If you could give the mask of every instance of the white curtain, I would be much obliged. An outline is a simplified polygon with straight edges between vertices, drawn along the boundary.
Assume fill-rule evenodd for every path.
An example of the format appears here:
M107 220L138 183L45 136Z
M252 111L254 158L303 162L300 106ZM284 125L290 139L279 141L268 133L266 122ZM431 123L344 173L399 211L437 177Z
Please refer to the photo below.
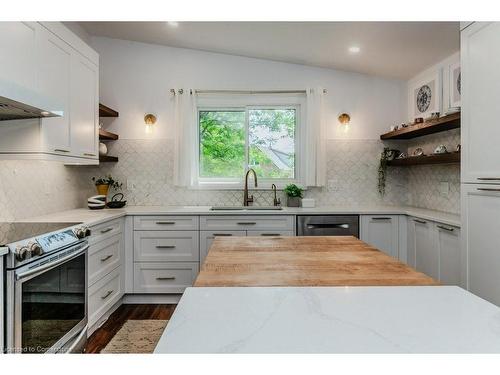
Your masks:
M197 122L197 96L194 90L187 89L182 94L177 89L173 97L174 103L174 139L175 143L174 156L174 185L188 187L193 185L195 181L196 169L196 160L195 155L197 154L198 138L196 122Z
M327 133L324 109L324 99L326 90L319 88L307 88L307 103L306 146L306 176L305 180L306 186L325 186L326 182L326 143Z

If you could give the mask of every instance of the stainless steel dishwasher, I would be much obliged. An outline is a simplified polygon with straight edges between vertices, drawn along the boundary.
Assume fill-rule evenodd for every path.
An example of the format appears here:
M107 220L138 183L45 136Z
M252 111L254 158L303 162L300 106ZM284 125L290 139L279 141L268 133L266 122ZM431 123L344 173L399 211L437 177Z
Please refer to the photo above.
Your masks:
M359 238L359 215L312 215L310 216L297 216L297 228L296 232L298 236L346 236L351 235Z

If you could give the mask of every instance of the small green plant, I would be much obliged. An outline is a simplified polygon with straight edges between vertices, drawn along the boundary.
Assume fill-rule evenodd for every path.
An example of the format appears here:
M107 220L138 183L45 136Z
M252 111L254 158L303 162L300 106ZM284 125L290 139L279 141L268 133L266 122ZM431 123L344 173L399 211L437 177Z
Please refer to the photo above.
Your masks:
M97 177L92 177L92 180L96 186L101 185L109 185L109 187L114 189L117 190L121 189L123 183L121 183L117 180L113 179L112 175L108 175L108 176L96 178Z
M296 197L302 198L303 196L303 189L294 184L289 184L283 190L287 196L291 198Z

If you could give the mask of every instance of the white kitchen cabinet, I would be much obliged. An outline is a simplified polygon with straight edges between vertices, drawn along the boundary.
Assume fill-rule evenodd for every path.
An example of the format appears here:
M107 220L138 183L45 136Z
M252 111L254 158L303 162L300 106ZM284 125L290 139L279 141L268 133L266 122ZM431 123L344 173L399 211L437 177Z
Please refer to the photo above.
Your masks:
M410 246L414 252L414 265L415 269L428 275L437 280L439 279L439 253L435 245L434 228L434 223L430 221L417 218L412 218L409 223L411 234L411 239L413 242Z
M124 262L125 256L124 235L123 231L124 219L120 218L107 222L102 223L91 227L91 235L89 239L88 264L88 279L89 327L88 336L103 323L119 304L124 294L125 282Z
M96 325L98 326L106 320L106 316L115 304L119 302L123 295L123 276L119 267L115 269L90 287L88 293L88 303L89 327L91 327L90 332L94 331Z
M461 261L460 238L460 228L438 223L434 223L435 230L434 234L436 247L439 255L439 281L445 285L453 285L462 286L461 273Z
M196 231L134 231L134 262L152 262L156 261L171 262L181 261L188 262L199 262L199 233Z
M222 230L235 230L270 231L294 231L294 217L286 215L278 215L274 216L268 215L245 215L231 216L219 215L221 216L212 215L210 216L200 216L200 230L211 230L215 231Z
M63 117L23 120L3 121L0 127L0 158L57 160L70 164L98 164L98 112L99 100L98 89L99 63L97 54L61 23L36 23L10 22L12 23L0 23L0 35L9 37L0 38L0 96L3 88L9 88L4 95L12 99L16 99L16 93L21 91L19 101L24 102L31 97L42 98L53 108L41 108L53 111L63 111Z
M36 87L37 67L36 51L38 32L40 25L34 22L0 22L0 81L11 83L25 88L32 89Z
M500 84L500 69L500 23L496 22L487 23L477 22L464 29L461 33L461 46L462 106L461 127L462 161L461 170L462 182L479 183L486 183L493 181L500 182L500 127L497 122L500 117Z
M362 215L360 219L360 239L372 246L397 259L399 256L399 220L398 215Z
M98 81L98 67L89 61L82 55L76 53L72 55L71 76L71 111L70 115L71 121L71 154L78 157L94 159L98 159L98 110L99 104Z
M134 263L134 293L151 293L155 294L168 293L183 293L186 288L192 286L199 272L199 266L198 262L158 262L152 263L146 262Z
M495 304L500 305L500 189L500 185L462 184L462 200L462 274L466 281L467 290Z
M122 234L117 234L95 244L90 246L88 257L88 283L90 287L92 285L97 281L122 264L123 258L123 238Z
M407 250L408 264L419 271L428 275L445 285L455 285L462 286L462 272L461 268L462 260L460 247L461 235L460 227L453 226L416 217L408 217L408 237Z
M39 72L38 77L39 89L41 93L54 99L61 106L55 110L63 111L63 116L59 117L45 118L41 120L42 127L43 147L46 152L67 155L71 153L70 130L70 91L72 55L72 48L65 42L57 36L42 27L39 49Z

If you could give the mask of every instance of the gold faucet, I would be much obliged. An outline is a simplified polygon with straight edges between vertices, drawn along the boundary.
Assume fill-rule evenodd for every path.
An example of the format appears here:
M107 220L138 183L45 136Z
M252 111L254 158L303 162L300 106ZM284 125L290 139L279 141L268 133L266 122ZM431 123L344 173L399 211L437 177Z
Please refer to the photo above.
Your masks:
M275 184L273 183L271 186L272 189L274 194L274 203L273 203L275 207L280 206L281 204L280 198L277 198L277 188Z
M243 205L245 206L249 206L249 203L253 203L254 200L253 195L249 196L248 191L248 177L251 171L254 175L255 187L259 186L257 184L257 177L256 173L254 169L250 168L246 173L245 177L244 194L244 198Z

